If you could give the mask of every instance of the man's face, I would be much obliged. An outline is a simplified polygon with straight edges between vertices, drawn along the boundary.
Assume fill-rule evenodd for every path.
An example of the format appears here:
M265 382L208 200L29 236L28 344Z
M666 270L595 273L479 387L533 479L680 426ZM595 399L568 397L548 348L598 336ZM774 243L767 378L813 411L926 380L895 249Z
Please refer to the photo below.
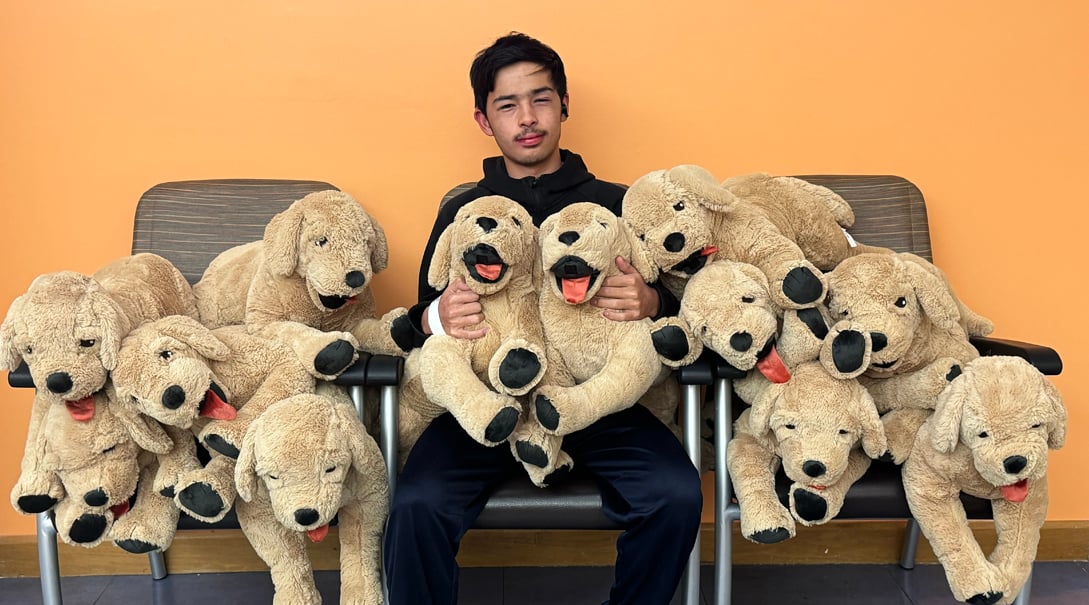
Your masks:
M560 167L559 143L561 124L566 118L561 111L561 106L567 103L567 97L561 99L553 85L549 72L536 63L520 62L501 69L497 74L494 90L488 94L484 113L476 109L474 117L482 131L495 139L505 159L508 173L511 177L520 178L551 173Z

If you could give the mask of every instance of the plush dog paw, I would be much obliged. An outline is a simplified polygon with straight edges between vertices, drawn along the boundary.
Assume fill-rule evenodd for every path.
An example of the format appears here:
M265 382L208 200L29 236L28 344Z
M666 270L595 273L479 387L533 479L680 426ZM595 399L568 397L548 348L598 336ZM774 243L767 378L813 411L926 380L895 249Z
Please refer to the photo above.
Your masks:
M977 594L970 597L965 602L975 605L992 605L1001 600L1003 596L1002 592L987 592L985 593Z
M83 545L88 545L99 542L102 538L108 528L109 520L104 516L99 514L89 513L85 513L76 519L69 527L66 534L68 539L73 543Z
M355 338L349 333L345 332L341 334L347 338L338 338L323 347L316 355L313 362L314 370L324 378L332 379L338 376L358 359L358 354L355 343Z
M775 499L766 506L759 504L752 506L748 512L742 509L740 524L742 535L752 542L763 544L773 544L794 537L796 530L796 523L790 512ZM751 508L759 509L754 512Z
M26 473L20 476L11 493L11 503L16 510L23 514L36 514L50 510L64 497L65 493L59 478L53 473L43 472L41 473Z
M826 290L825 282L820 276L820 271L807 264L793 268L784 276L782 284L782 292L785 297L799 307L811 306L824 297Z
M992 605L1002 600L1007 583L1005 575L993 564L988 561L984 561L982 566L974 566L963 569L958 573L947 576L953 596L958 600L968 603L984 605Z
M233 459L238 458L239 448L244 438L245 428L241 422L216 420L209 423L200 433L199 440L209 448Z
M515 442L515 447L518 459L525 464L540 468L548 467L549 461L548 454L543 448L536 444L526 441L520 441Z
M492 385L498 392L511 396L520 396L527 393L538 384L545 371L544 352L539 346L520 338L504 342L492 357L489 364L489 379Z
M661 362L670 367L680 367L694 360L698 354L692 345L693 340L689 334L687 324L678 318L674 317L667 317L654 322L651 327L652 342Z
M518 408L508 407L502 409L496 414L488 425L484 432L484 438L488 441L494 444L500 443L506 440L513 432L517 424L520 413Z
M127 552L135 554L142 554L162 549L161 547L138 539L122 539L120 540L114 540L114 544Z
M24 514L36 514L48 511L56 505L59 500L46 494L35 494L21 496L17 498L15 507L20 512Z
M552 398L547 394L539 391L534 399L534 410L537 420L542 427L549 431L555 432L559 427L561 418Z
M792 537L792 532L788 529L784 527L760 530L751 535L747 535L746 538L756 543L765 544L774 544L783 541Z
M199 482L184 487L175 497L175 502L180 509L193 517L206 522L211 523L221 520L227 511L226 502L222 497L210 484Z
M414 328L407 313L397 317L391 322L390 329L390 336L394 343L406 354L414 348L422 346L422 342L417 342L416 330Z
M841 379L848 379L856 377L866 370L870 363L872 350L872 341L869 333L857 326L848 322L838 322L830 331L831 338L826 340L821 352L821 362L834 377Z
M794 518L804 525L810 526L824 523L837 515L843 501L835 502L830 502L826 495L812 487L801 485L794 485L791 490L789 496L789 507Z

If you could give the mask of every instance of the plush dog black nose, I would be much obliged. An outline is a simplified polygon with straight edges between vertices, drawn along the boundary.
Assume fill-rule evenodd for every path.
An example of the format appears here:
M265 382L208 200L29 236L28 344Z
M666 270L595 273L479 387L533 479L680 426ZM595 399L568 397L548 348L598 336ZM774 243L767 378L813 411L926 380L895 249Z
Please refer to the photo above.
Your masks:
M880 351L886 347L888 343L887 337L883 333L877 332L871 332L872 350L874 352Z
M87 505L96 507L105 505L108 501L108 497L102 488L96 488L96 489L86 492L83 498Z
M308 508L304 508L302 509L297 509L294 513L295 520L299 525L306 526L311 525L319 519L319 514L316 510Z
M490 232L497 227L498 224L497 221L489 217L479 217L476 221L477 225L486 233Z
M70 375L64 372L56 372L49 375L46 379L46 385L48 390L56 394L62 394L70 390L73 384Z
M809 476L815 478L821 476L826 472L826 468L824 464L818 461L808 460L803 465L802 470Z
M684 234L677 232L675 232L668 235L665 239L663 243L665 249L670 252L678 252L683 249L686 241Z
M366 280L365 275L360 271L354 270L346 274L345 282L349 287L354 288L361 286L364 284Z
M752 346L752 336L745 332L740 332L732 335L730 339L730 344L732 348L739 352L747 351Z
M172 385L165 390L162 396L161 401L163 406L169 409L177 409L185 402L185 392L183 388L177 385Z
M1019 455L1015 455L1006 458L1003 462L1003 465L1007 473L1016 474L1022 471L1027 465L1028 460L1024 457Z
M572 231L567 231L560 234L558 238L560 242L566 245L571 245L579 239L580 237L579 233Z

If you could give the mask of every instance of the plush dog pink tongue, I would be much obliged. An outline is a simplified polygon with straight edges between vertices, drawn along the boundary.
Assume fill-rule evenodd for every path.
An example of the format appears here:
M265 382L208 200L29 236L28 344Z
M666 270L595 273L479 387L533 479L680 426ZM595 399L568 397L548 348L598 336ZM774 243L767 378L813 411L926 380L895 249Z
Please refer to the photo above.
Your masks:
M225 402L217 393L212 390L208 390L199 410L199 416L213 419L230 420L236 418L237 410Z
M1000 487L1003 496L1008 502L1018 503L1022 502L1027 498L1028 492L1028 479L1023 479L1015 483Z
M77 401L65 401L66 409L73 419L80 422L85 422L89 421L94 417L95 411L95 405L93 395L89 395Z
M573 304L578 304L585 300L590 281L590 276L562 279L562 289L566 302Z
M777 352L776 348L773 345L766 356L757 363L756 367L768 380L774 383L786 383L790 378L790 374Z
M717 252L720 249L716 246L706 246L701 249L700 256L709 256Z
M130 510L130 504L128 500L125 501L110 508L114 515L115 520L119 518L125 514Z
M503 265L497 264L483 264L477 263L475 267L477 274L486 279L492 281L498 279Z
M307 531L307 535L311 541L317 543L322 541L328 533L330 525L326 524L319 527Z

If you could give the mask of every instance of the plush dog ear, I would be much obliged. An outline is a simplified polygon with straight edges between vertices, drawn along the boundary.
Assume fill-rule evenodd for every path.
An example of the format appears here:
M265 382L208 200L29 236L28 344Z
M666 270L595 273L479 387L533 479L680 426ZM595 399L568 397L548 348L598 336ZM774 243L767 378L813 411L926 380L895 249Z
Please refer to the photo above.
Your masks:
M926 315L935 325L944 330L950 330L958 325L960 318L958 306L944 281L914 262L897 259L899 265L904 268L909 282L921 307Z
M770 419L777 403L783 392L785 383L781 384L772 383L758 373L750 373L749 376L734 383L740 398L751 403L749 422L751 429L762 433L770 430Z
M861 395L854 400L857 407L856 416L859 421L862 433L861 442L864 452L871 458L877 459L888 450L887 440L882 423L877 411L876 406L869 392L863 386L857 385Z
M207 359L218 361L226 360L230 354L230 350L228 346L215 336L211 330L190 317L178 315L165 318L159 320L158 327L159 332L175 339L193 348L198 354Z
M1040 378L1043 384L1044 403L1050 407L1052 414L1047 423L1048 433L1048 448L1053 449L1061 449L1065 443L1067 420L1067 414L1060 391L1041 373Z
M431 257L428 273L428 282L431 287L440 290L446 288L450 281L451 263L450 259L452 234L456 227L453 222L444 229L436 243L435 249Z
M770 291L770 287L768 279L765 273L753 265L741 262L733 262L735 268L744 275L760 284L765 291Z
M274 275L282 277L287 277L293 274L297 264L304 214L297 202L290 207L273 217L265 228L263 240L263 248L264 260L270 272Z
M121 403L112 382L107 382L106 389L111 413L119 420L135 443L144 450L160 455L169 453L175 445L173 440L160 424L155 420L139 413L129 405Z
M638 238L629 221L619 216L618 224L630 250L629 263L636 269L646 282L653 282L657 280L659 271L658 267L651 261L649 252L644 242Z
M25 294L14 299L8 310L4 320L0 325L0 369L12 371L17 368L22 361L21 353L16 350L14 341L15 337L15 324L25 301Z
M344 439L348 448L352 455L352 467L357 472L364 472L368 465L369 457L364 439L370 438L365 435L365 430L358 416L354 406L341 403L332 403L331 407L336 424L335 428Z
M246 502L251 502L257 488L258 479L255 468L256 462L255 445L257 436L261 430L263 417L259 416L251 423L246 432L235 464L235 473L236 493Z
M699 198L700 205L717 212L725 212L741 202L734 194L721 185L710 172L700 166L692 165L681 165L668 170L667 178L678 185L694 193Z
M388 267L389 251L387 237L381 225L372 217L364 212L366 219L369 223L373 231L374 238L370 253L370 260L372 272L377 273L384 270Z
M970 393L974 390L974 381L969 373L964 373L956 378L939 394L934 412L929 421L931 425L931 443L934 449L941 453L952 453L960 439L960 432L963 415L963 409Z
M130 321L118 303L95 282L88 293L87 298L90 305L90 309L99 327L98 335L100 339L99 356L103 366L108 372L116 369L118 353L121 341L131 329Z

